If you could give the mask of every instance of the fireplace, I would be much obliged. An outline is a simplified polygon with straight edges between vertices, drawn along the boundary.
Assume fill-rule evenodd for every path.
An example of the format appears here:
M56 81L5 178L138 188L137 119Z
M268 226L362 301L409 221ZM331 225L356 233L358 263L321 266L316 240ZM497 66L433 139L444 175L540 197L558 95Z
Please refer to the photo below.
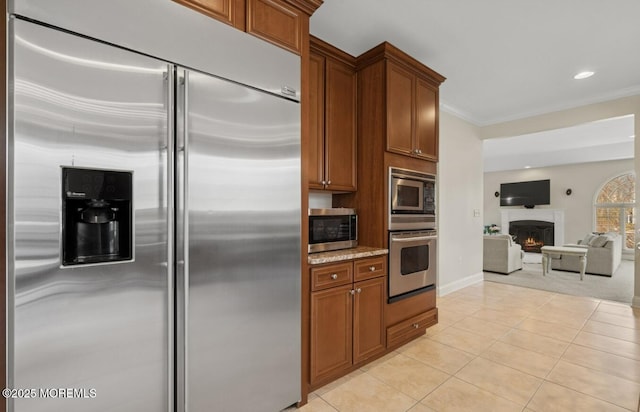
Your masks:
M553 243L548 243L555 245L564 245L564 211L559 209L537 208L533 209L515 208L501 208L501 223L502 233L507 234L511 222L528 220L541 221L547 223L553 223L554 227L554 232Z
M540 247L545 246L550 246L554 245L554 223L545 221L532 220L509 221L509 234L513 236L516 242L521 245L523 252L541 253Z

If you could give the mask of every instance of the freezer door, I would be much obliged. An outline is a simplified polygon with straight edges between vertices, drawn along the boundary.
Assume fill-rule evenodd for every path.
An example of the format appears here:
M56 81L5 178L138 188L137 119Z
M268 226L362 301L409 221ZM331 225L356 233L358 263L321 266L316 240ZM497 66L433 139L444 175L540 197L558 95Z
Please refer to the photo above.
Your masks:
M10 399L9 410L20 412L148 411L153 412L172 410L172 302L168 237L171 213L167 162L169 112L172 91L166 63L18 19L11 19L9 119L8 278L8 373L9 387L38 390L36 399ZM63 266L61 255L62 167L114 170L132 176L132 195L133 249L131 258L120 262Z
M298 401L300 396L300 113L299 104L247 87L192 71L180 74L183 105L179 110L178 169L185 183L177 182L181 194L180 209L187 210L177 231L183 247L177 258L185 264L179 272L186 286L185 300L180 305L185 311L184 373L185 402L187 411L278 411Z

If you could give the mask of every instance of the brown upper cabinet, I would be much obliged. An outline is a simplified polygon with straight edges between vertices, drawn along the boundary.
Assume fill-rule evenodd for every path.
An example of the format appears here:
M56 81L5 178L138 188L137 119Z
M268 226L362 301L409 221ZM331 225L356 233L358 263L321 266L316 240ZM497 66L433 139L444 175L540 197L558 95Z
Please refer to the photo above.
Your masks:
M228 24L243 31L245 30L245 0L174 0L174 1Z
M382 93L381 100L384 106L383 115L386 115L386 151L433 161L438 160L438 149L439 87L445 78L393 46L386 42L358 57L358 71L377 67L382 76L366 76L366 83L362 87Z
M356 151L357 81L354 57L312 36L310 46L310 119L308 175L310 189L322 189L340 192L356 191Z
M254 35L297 54L301 54L304 36L308 29L308 17L322 4L322 0L173 0L179 3L198 11L232 26L238 29Z

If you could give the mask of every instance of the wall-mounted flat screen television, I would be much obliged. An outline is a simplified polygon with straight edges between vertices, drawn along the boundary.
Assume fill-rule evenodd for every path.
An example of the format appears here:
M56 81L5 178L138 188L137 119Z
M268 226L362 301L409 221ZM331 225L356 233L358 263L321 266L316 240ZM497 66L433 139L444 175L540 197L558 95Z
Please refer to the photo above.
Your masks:
M526 207L532 207L536 205L550 205L550 179L544 180L530 181L510 183L504 183L500 185L500 206L514 206L523 205Z

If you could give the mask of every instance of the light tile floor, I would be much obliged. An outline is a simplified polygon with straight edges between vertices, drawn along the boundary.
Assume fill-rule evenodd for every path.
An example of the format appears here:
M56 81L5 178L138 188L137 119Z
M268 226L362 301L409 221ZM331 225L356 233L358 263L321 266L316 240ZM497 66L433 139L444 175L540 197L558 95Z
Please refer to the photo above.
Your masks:
M451 411L637 411L640 395L640 310L617 303L483 281L438 299L440 323L428 329L426 335L345 377L310 394L308 404L301 408L301 412L394 411L410 411L414 412Z

